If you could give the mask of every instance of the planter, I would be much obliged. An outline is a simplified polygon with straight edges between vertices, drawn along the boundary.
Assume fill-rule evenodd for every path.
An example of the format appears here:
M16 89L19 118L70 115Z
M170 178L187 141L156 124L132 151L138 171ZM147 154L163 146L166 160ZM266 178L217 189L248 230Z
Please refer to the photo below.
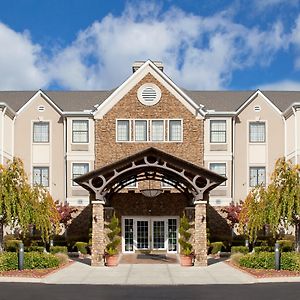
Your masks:
M193 255L180 255L180 262L181 266L193 266Z
M119 255L118 254L114 255L110 255L106 254L105 257L105 265L109 267L117 266L118 264L119 259Z

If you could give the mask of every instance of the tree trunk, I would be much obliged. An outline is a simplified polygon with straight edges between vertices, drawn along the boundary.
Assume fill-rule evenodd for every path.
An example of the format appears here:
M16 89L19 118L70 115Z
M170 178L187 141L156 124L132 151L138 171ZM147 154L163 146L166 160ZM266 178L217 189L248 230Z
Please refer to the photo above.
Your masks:
M3 245L4 231L4 227L2 223L0 223L0 254L3 250Z
M300 222L298 222L297 224L296 222L295 229L295 237L296 247L295 247L297 252L300 252Z

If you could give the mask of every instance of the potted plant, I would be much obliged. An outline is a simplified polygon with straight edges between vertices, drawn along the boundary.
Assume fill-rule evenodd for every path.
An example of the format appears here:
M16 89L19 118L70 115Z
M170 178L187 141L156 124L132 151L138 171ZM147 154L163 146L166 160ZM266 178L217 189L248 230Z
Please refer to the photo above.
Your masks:
M106 247L105 258L106 266L117 266L119 257L118 252L118 247L120 243L121 239L120 240L119 234L121 230L119 224L119 220L114 214L112 217L110 222L107 226L110 231L107 234L109 241L109 242Z
M189 241L191 234L189 231L190 227L191 227L187 217L184 214L183 216L180 220L180 225L179 229L180 237L178 241L179 241L181 253L180 256L180 260L181 266L193 266L193 264L194 254L192 249L192 245Z

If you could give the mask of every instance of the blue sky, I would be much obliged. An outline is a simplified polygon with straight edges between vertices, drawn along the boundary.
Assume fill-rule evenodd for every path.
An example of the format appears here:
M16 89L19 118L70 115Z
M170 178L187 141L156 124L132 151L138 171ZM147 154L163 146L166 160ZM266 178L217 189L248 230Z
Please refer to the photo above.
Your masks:
M136 60L162 60L165 66L165 71L179 86L196 90L265 89L300 90L300 0L243 0L227 1L223 0L205 1L190 0L166 1L76 0L0 0L0 90L56 89L73 90L94 90L115 88L131 74L131 64Z

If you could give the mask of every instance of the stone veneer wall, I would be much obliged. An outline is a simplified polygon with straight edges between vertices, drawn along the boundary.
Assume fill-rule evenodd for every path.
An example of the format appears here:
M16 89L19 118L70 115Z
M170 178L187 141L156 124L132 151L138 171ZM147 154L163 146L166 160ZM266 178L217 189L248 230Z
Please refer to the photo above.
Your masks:
M195 117L185 106L151 75L148 74L135 86L101 119L95 121L95 168L99 168L105 165L138 152L149 147L154 147L198 165L203 166L203 120ZM148 142L116 142L116 119L131 119L183 119L183 142L162 142L158 143ZM146 83L154 83L160 88L162 93L161 99L155 106L146 106L140 103L137 97L137 91L139 87Z

